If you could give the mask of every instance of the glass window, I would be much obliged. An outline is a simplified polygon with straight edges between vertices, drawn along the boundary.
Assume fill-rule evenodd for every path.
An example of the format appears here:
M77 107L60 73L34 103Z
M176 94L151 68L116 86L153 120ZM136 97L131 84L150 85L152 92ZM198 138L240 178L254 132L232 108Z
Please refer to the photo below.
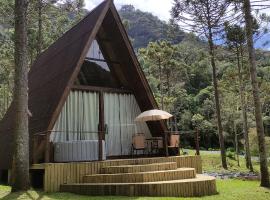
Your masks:
M117 79L112 72L111 72L109 67L103 56L97 41L98 40L94 40L88 52L83 64L81 68L81 71L78 76L78 80L77 82L82 85L96 86L103 87L120 88L121 86Z
M86 57L92 59L90 58L94 59L105 60L103 56L97 41L95 40L94 40L88 52Z

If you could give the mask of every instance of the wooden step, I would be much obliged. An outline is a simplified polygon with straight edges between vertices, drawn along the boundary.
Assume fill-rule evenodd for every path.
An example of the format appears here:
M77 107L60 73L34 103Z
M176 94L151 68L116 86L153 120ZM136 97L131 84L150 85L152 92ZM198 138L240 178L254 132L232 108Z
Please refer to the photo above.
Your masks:
M156 163L135 165L128 165L110 166L102 168L101 173L104 174L110 174L125 173L129 173L144 172L153 171L172 170L177 169L177 163L175 162L165 162L161 163Z
M147 172L129 173L107 174L103 174L87 175L83 177L83 182L86 183L126 183L147 182L163 181L172 180L177 180L184 179L195 178L196 174L195 169L193 168L179 168L175 170L152 171Z
M60 186L60 192L68 192L85 195L91 195L96 196L100 195L105 196L110 196L114 195L121 196L145 196L182 197L188 197L199 196L212 195L217 193L216 189L216 185L215 178L213 177L202 175L197 175L196 178L190 179L177 180L163 181L154 182L134 183L86 183L68 184L64 184Z

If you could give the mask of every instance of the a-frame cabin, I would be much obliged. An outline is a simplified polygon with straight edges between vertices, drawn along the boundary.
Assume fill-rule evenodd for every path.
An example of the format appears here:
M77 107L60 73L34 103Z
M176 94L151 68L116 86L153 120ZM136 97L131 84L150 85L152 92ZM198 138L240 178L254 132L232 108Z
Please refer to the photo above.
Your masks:
M112 0L105 0L76 25L61 37L37 58L29 73L29 109L32 115L29 120L31 177L33 185L40 184L46 192L52 192L61 191L92 195L165 196L198 196L216 194L216 184L214 178L195 174L202 173L201 160L199 156L181 156L123 159L110 159L130 155L133 133L143 132L147 137L156 136L163 137L167 127L163 122L139 123L134 122L135 117L143 111L157 108L156 102L134 52L126 32ZM3 178L11 168L12 158L14 107L12 103L0 124L0 177Z
M104 141L103 148L90 149L99 153L99 159L106 159L106 157L128 155L130 151L132 134L136 132L143 132L149 135L161 135L164 131L164 126L159 122L146 124L140 123L134 123L134 118L143 111L158 107L146 79L139 64L117 11L111 1L104 1L75 26L67 32L39 56L29 72L29 109L32 114L29 124L31 147L30 152L32 162L53 162L52 144L84 140ZM13 104L0 124L0 159L7 162L0 162L0 169L10 169L12 150L12 134ZM61 159L57 161L73 161Z

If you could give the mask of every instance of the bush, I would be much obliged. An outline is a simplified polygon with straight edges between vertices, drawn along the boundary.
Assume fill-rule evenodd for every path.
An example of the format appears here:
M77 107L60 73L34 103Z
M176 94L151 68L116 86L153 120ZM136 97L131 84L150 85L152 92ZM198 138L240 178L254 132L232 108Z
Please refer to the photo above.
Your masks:
M227 147L227 151L231 152L235 152L235 149L233 147L229 147L228 149Z
M256 128L250 128L249 131L249 137L250 147L250 151L252 156L259 156L259 151L257 135ZM270 156L270 137L265 137L266 152L268 157Z
M235 156L233 152L229 151L227 151L226 156L231 159L234 160L235 160Z
M200 147L200 150L206 150L206 148L202 147Z
M190 146L185 146L187 147L183 147L186 149L194 149Z

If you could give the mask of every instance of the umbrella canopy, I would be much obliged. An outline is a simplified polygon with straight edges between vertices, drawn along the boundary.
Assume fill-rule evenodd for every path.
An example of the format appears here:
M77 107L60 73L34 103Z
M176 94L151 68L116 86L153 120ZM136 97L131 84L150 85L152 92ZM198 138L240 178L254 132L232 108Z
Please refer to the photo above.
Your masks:
M155 110L149 110L142 113L135 118L136 123L137 122L141 121L139 122L152 121L156 121L166 119L172 118L170 117L174 116L169 113L165 111L161 110L153 109Z

